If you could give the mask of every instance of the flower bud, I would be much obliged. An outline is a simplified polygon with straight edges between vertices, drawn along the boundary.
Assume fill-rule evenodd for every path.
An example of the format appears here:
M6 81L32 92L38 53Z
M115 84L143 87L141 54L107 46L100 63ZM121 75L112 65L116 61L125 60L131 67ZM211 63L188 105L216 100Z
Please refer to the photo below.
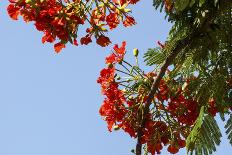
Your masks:
M133 96L129 96L128 99L131 100L133 99Z
M116 125L112 128L116 131L120 129L121 128L117 125Z
M117 75L116 80L120 80L121 78L122 77L118 76Z
M144 80L145 83L149 82L149 81L146 77Z
M133 53L134 56L137 57L139 53L138 49L136 48L134 48Z
M29 0L25 0L25 4L26 2L27 4L33 1Z
M123 59L119 61L118 64L122 65L122 63Z
M109 65L108 63L108 68L113 68L113 64L111 62Z

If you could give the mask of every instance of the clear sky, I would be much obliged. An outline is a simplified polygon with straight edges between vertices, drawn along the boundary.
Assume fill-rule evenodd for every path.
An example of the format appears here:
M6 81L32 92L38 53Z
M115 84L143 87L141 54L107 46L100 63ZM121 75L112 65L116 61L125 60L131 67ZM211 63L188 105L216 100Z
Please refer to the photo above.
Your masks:
M135 141L121 131L117 132L109 133L106 127L106 123L102 120L98 113L103 97L100 93L100 88L96 81L100 71L104 66L104 59L112 47L102 48L93 43L88 46L76 46L69 45L59 54L54 54L53 45L49 44L42 45L41 41L42 33L35 30L33 23L27 24L20 19L19 21L12 21L8 16L6 12L7 0L0 2L0 155L131 155L130 151L135 145ZM137 21L137 25L128 29L118 29L109 33L113 43L120 43L125 39L128 44L128 55L132 54L133 47L138 47L141 53L152 47L156 46L157 40L164 41L167 36L170 25L164 20L164 16L157 11L152 7L152 0L142 0L133 10L133 14ZM215 155L228 155L232 154L232 149L227 142L225 136L221 145ZM182 150L179 155L185 154ZM164 150L162 154L168 154Z

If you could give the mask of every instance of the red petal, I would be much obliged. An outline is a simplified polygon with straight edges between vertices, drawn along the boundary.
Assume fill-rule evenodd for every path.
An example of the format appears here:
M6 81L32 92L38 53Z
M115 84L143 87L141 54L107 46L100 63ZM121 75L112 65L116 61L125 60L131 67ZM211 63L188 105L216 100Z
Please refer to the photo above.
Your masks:
M54 48L57 54L58 53L64 48L65 48L65 44L61 43L58 43L54 45Z
M15 6L14 4L10 4L7 8L7 11L9 15L13 20L17 20L18 18L20 8Z

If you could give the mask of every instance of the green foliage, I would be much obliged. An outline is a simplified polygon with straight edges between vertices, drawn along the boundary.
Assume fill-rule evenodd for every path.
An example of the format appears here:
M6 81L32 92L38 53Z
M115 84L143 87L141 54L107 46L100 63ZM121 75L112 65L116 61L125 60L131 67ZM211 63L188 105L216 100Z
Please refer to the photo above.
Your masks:
M144 55L145 61L148 66L157 65L159 65L163 63L166 58L166 56L164 52L163 54L160 48L155 48L153 49L148 49L148 50Z
M170 79L179 79L180 84L184 84L183 80L193 77L196 77L190 83L188 87L191 96L195 98L196 100L201 101L201 106L207 106L209 99L214 97L218 109L223 119L224 108L228 107L232 105L231 95L232 85L232 63L232 36L231 38L232 31L231 27L232 19L232 1L213 0L189 0L182 4L182 0L176 0L175 5L182 9L178 11L168 12L169 20L174 21L173 27L170 31L168 40L165 44L165 48L161 50L159 49L149 49L147 53L145 53L145 61L148 65L152 65L158 67L165 61L164 57L167 57L178 44L177 43L194 34L192 32L200 26L205 25L203 30L188 44L182 46L182 48L177 57L173 60L171 65L174 66L173 70L170 75ZM164 5L164 0L154 0L154 7L163 9ZM214 9L214 17L209 21L208 16L213 14ZM220 10L219 13L215 13L215 10ZM171 0L170 0L170 2L175 2Z
M226 132L226 133L228 136L229 143L232 145L232 115L231 113L230 117L227 122L225 126Z
M187 139L187 147L189 154L204 155L212 154L216 149L216 145L220 145L221 134L217 123L213 117L208 114L209 100L214 99L216 109L217 109L222 120L225 120L224 115L227 114L231 114L229 119L225 127L230 142L232 145L232 115L228 107L232 107L232 35L232 1L220 0L175 0L177 1L171 0L168 2L174 2L172 10L165 9L164 0L153 0L153 4L156 9L165 10L168 20L173 23L168 39L165 43L165 48L163 49L158 48L148 50L144 55L147 65L154 66L157 70L162 65L173 51L177 47L187 38L192 38L188 44L181 44L180 52L178 54L172 61L171 65L173 69L169 75L169 79L176 79L175 80L170 80L169 85L174 88L184 84L188 79L187 94L188 96L197 100L201 108L199 116L194 125ZM200 28L202 29L196 33L193 33Z
M211 154L216 151L216 145L219 145L221 141L220 140L220 139L222 136L219 128L214 118L209 115L208 116L205 112L205 107L202 107L198 118L195 123L193 128L187 139L187 145L186 145L188 153L192 154L191 155L195 153L197 155L206 155Z
M190 6L189 5L190 0L178 0L174 3L176 11L179 12L180 12L186 9L188 7L186 6Z

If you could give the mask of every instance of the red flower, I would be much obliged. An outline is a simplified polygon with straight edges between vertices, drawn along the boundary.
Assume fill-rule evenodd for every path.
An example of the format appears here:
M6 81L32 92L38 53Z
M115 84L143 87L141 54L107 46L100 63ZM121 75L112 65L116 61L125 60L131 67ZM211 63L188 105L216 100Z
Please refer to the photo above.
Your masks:
M87 19L90 23L91 28L87 30L88 35L85 36L80 39L81 44L86 45L93 41L91 38L94 34L95 38L97 35L96 41L100 46L104 47L111 43L110 39L102 35L98 37L99 33L107 31L108 30L102 27L108 25L111 30L117 27L122 19L126 18L123 22L124 26L130 26L135 24L134 18L127 15L127 11L125 7L129 4L134 4L139 0L112 0L116 6L112 5L106 5L107 9L103 6L99 6L90 10L91 14L92 15L88 16L85 11L79 12L77 8L71 4L69 5L60 3L56 0L46 0L40 1L38 0L34 0L33 3L28 3L24 0L9 0L10 4L8 6L7 10L9 15L13 20L17 20L20 14L23 18L25 22L33 21L35 26L37 30L45 32L52 35L45 34L42 39L42 43L49 42L54 42L55 39L65 42L70 42L75 45L77 45L76 41L78 28L80 25L84 24ZM78 6L83 6L80 4L80 0L71 0ZM69 0L64 0L64 1L69 3ZM115 7L121 7L120 10ZM87 9L86 6L82 9Z
M51 34L47 32L45 32L45 34L42 38L42 43L49 42L51 43L55 41L55 37Z
M199 114L199 107L198 102L197 102L192 99L191 98L187 99L181 94L175 97L171 98L170 97L170 102L168 102L167 110L174 116L176 117L178 121L184 124L191 125L194 123L197 118Z
M168 152L173 153L171 154L175 154L179 152L179 148L176 146L171 144L171 145L168 146Z
M115 48L113 48L116 53L116 54L120 55L124 55L126 51L125 50L126 43L124 40L122 43L122 46L120 47L119 48L117 43L114 47Z
M121 6L124 5L126 3L127 3L128 0L113 0L114 3L118 5L119 3Z
M8 13L10 17L14 20L18 20L18 17L20 8L14 5L15 4L10 4L7 8Z
M111 13L106 17L106 21L111 30L115 28L116 28L119 23L118 14L114 13Z
M76 38L75 38L73 42L74 45L78 46L78 44Z
M136 137L136 133L133 127L130 123L131 122L123 121L119 126L132 137Z
M9 0L10 3L17 3L19 1L17 0Z
M131 26L136 24L136 23L134 18L130 16L126 16L126 18L123 22L123 25L126 27Z
M58 53L62 50L61 49L65 48L65 44L61 43L56 43L54 46L54 48L57 54Z
M102 69L100 73L100 77L98 78L97 83L101 84L101 85L105 83L103 82L107 82L108 83L113 81L114 79L115 72L115 68L114 67L112 68L106 68Z
M112 53L112 54L106 57L105 59L105 63L108 64L112 64L117 62L117 57L115 53Z
M90 35L86 35L85 37L82 37L80 41L83 46L83 44L88 45L91 41L92 43L91 36Z
M102 35L98 37L96 42L98 42L96 43L103 47L108 46L111 42L109 38L103 35Z
M180 148L184 148L186 145L186 141L184 140L178 139L178 145Z
M106 56L105 63L107 64L111 64L120 63L118 62L122 61L123 58L125 54L126 50L125 51L126 42L124 41L123 40L122 45L121 47L118 47L118 44L115 45L113 49L114 49L114 53L113 53L107 57Z
M34 21L35 20L36 12L33 10L29 10L23 9L25 10L20 10L20 14L22 15L24 21L27 22Z
M139 0L129 0L129 3L132 4L136 4Z

